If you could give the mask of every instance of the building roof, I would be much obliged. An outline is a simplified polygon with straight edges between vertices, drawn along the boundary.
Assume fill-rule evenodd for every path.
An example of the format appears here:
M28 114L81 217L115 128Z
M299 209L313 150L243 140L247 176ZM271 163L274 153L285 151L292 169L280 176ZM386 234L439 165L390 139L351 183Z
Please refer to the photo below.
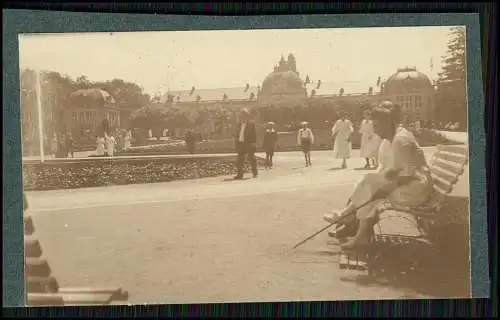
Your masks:
M79 98L77 97L89 98L112 104L115 104L115 99L107 92L101 89L95 88L91 88L89 89L80 89L71 93L70 98Z
M335 82L321 82L320 88L317 88L317 81L306 84L306 87L308 96L311 96L313 90L315 90L315 96L328 96L339 95L340 89L343 88L344 90L343 96L350 95L368 94L369 88L370 86L365 83L367 82L357 81ZM374 94L379 92L379 88L376 86L376 82L372 85Z
M256 100L258 93L258 86L249 86L247 90L245 85L240 87L225 88L207 89L195 89L191 94L191 90L176 90L168 92L163 95L160 100L163 103L167 102L169 93L172 97L173 95L174 102L177 102L177 97L179 97L179 102L196 102L199 95L200 97L200 102L211 101L220 101L224 100L224 95L227 94L227 100L250 100L251 94L253 93Z

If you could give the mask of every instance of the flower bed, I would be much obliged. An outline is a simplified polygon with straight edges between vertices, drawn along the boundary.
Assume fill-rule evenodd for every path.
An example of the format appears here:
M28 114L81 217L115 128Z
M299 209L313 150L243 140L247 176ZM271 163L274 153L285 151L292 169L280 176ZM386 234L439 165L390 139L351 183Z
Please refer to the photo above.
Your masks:
M24 161L23 166L23 181L25 190L43 190L66 189L89 187L164 182L176 180L196 179L234 174L236 157L226 157L180 158L164 158L100 159L92 158L87 161L74 160L64 161L48 161L43 164L33 161ZM262 160L258 158L258 164L262 165Z
M157 155L180 154L188 154L184 143L177 143L175 144L164 144L160 145L136 147L120 152L119 155ZM202 154L235 153L234 143L234 139L224 139L222 140L213 140L198 142L195 146L195 153ZM441 134L429 129L422 129L414 134L416 139L422 147L433 146L440 144L457 144L457 142L449 140ZM278 140L277 151L299 151L302 149L297 144L295 132L280 132ZM311 149L314 150L329 150L333 149L333 143L329 130L315 130L315 142ZM353 149L359 149L360 145L361 137L359 133L355 132L351 139ZM261 141L257 142L257 152L264 152Z

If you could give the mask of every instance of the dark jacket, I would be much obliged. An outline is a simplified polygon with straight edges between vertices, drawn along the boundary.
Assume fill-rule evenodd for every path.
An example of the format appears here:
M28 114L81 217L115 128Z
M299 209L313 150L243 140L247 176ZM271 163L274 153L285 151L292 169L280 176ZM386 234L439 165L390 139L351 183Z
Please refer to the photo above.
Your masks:
M249 143L256 143L257 139L256 131L256 127L254 122L249 121L246 125L244 132L244 141L242 142ZM239 136L241 128L242 123L240 122L237 127L237 129L235 133L235 140L237 144L239 141Z
M276 130L270 131L266 130L264 134L263 142L263 146L265 149L269 149L274 148L278 140L278 135Z

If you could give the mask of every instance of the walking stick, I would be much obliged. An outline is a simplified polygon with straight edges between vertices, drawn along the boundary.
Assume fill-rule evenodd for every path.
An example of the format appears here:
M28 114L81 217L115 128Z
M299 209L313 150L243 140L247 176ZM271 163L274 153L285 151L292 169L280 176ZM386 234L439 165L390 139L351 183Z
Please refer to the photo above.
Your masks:
M356 213L356 211L362 208L373 201L376 200L373 196L370 200L364 203L351 212L347 214L343 215L339 217L329 224L316 232L307 238L296 244L292 249L295 249L306 242L313 238L327 229L331 227L335 224L337 224L342 221L347 217L352 215Z
M413 179L402 179L398 181L390 183L376 191L369 200L357 207L351 212L347 214L341 216L336 219L328 225L317 231L312 235L293 246L292 249L295 249L301 245L308 241L335 224L337 224L345 219L345 218L354 214L360 209L364 207L375 200L382 198L386 196L391 193L394 189L411 181Z

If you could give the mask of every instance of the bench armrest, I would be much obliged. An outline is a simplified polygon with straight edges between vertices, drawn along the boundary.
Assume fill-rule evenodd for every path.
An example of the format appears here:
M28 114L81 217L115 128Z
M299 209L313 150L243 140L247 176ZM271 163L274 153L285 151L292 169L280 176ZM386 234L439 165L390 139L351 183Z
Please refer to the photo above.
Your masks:
M73 306L80 305L108 305L112 300L112 294L102 293L97 294L89 293L28 293L27 298L27 302L28 306L49 306L66 305L64 306L73 305Z
M128 292L123 290L119 287L62 287L64 288L59 288L58 293L65 294L111 294L111 300L116 301L124 301L128 300Z

